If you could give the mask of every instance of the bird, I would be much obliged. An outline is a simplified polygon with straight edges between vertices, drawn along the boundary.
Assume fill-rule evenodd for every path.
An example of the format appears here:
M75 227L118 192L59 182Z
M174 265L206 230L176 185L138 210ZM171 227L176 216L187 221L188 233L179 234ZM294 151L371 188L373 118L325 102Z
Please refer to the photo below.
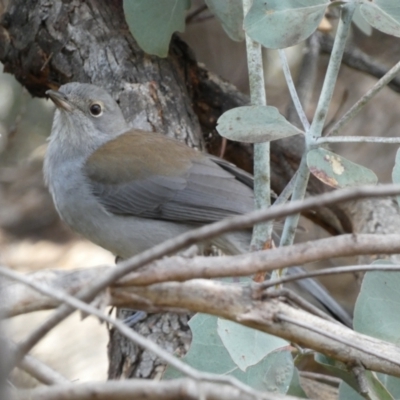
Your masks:
M123 259L127 259L164 241L202 225L208 224L231 216L244 214L254 209L253 176L221 158L196 150L177 140L158 133L131 128L126 121L118 104L106 90L91 84L72 82L61 86L58 91L50 90L46 92L56 106L49 143L44 162L44 177L60 217L71 229ZM214 244L226 254L233 255L249 252L251 230L242 230L225 234L202 244L204 248ZM343 313L348 314L336 303Z

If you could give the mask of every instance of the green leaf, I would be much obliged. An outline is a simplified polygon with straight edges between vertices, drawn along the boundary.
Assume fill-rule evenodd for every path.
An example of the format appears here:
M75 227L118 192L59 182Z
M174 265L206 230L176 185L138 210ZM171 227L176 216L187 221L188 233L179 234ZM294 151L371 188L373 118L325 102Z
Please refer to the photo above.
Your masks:
M339 386L339 394L338 399L341 400L364 400L364 398L360 394L347 384L345 382L341 382Z
M392 173L392 177L393 183L400 183L400 147L397 151L396 155L395 164ZM400 206L400 196L397 196L397 201Z
M253 4L244 20L244 28L247 34L254 40L268 48L277 49L285 48L296 44L304 40L312 34L317 28L324 15L330 1L324 0L254 0Z
M258 390L285 393L288 389L292 378L293 370L293 360L290 351L284 350L271 353L257 364L250 367L244 372L235 364L223 344L217 332L217 317L204 314L197 314L190 320L189 325L192 331L193 337L189 351L183 359L188 364L199 370L224 375L228 374L233 376L252 387ZM169 379L181 377L182 375L168 365L164 375L164 379Z
M365 371L364 380L368 392L366 398L373 400L394 400L393 396L389 392L385 386L383 385L381 381L377 379L376 375L370 371ZM342 382L339 387L339 400L352 400L365 399L354 389L356 388L351 387L344 382ZM343 383L345 386L341 387Z
M365 35L370 36L371 36L372 32L372 28L370 24L364 19L361 13L359 4L358 6L357 4L353 17L353 22Z
M320 353L316 353L314 356L314 360L336 376L340 378L349 385L356 390L358 386L355 378L353 374L348 371L347 365L340 361L334 359L330 357L324 355Z
M220 22L223 28L230 38L235 41L241 41L244 39L245 35L243 28L243 9L242 0L205 0L206 3L211 12L213 13Z
M247 327L231 321L219 318L218 321L218 333L225 347L229 353L232 359L239 368L245 372L249 366L257 364L269 354L278 349L289 346L289 342L278 337L253 329Z
M363 3L360 7L361 14L367 22L375 28L390 35L400 37L400 2L397 0L374 0L373 2L369 0L363 2Z
M303 132L291 124L283 117L275 107L265 106L244 106L229 110L220 117L217 122L217 129L220 135L232 140L250 143L258 143L275 140L301 133Z
M339 396L339 399L352 399L355 395L354 399L358 399L358 385L353 373L348 372L347 366L343 363L321 354L315 354L315 361L324 366L328 370L336 376L342 379L345 384L346 382L346 387L342 389L344 391L343 397ZM372 400L392 400L394 399L379 379L378 380L375 374L369 371L365 371L365 382L367 386L369 398ZM349 393L349 398L345 396Z
M400 378L395 377L379 373L377 375L379 379L395 399L400 399Z
M292 396L308 399L308 397L304 391L301 385L298 370L297 368L294 368L292 379L290 386L286 394Z
M355 331L399 345L400 345L400 338L399 334L400 330L400 272L376 271L370 271L365 274L359 295L356 302L354 313L354 327ZM378 260L373 264L392 264L389 260Z
M176 31L183 32L185 27L185 15L186 11L190 6L190 0L124 0L123 5L125 17L131 33L140 46L146 53L163 57L167 56L170 42L172 34Z
M307 155L307 164L310 172L320 180L329 186L336 188L352 187L367 184L377 184L378 179L374 172L364 167L354 163L330 151L321 148L309 151Z

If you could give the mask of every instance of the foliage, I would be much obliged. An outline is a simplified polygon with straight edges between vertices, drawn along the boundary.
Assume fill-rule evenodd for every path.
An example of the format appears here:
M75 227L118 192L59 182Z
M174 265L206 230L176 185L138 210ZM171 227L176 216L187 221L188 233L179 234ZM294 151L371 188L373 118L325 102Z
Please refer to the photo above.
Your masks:
M353 0L343 1L313 0L254 0L248 14L243 18L242 0L223 1L207 0L207 5L221 23L223 28L233 40L243 40L245 32L250 39L272 49L282 49L297 44L312 35L329 8L341 8L343 16L337 32L337 45L332 54L332 68L328 69L316 116L326 116L335 83L346 38L351 18L354 13L354 21L366 34L370 34L372 27L388 34L400 37L400 3L396 0ZM278 339L211 316L197 315L192 319L190 326L193 332L193 342L189 352L185 357L186 362L200 369L224 374L229 373L259 389L272 390L305 396L298 382L297 372L292 361L288 361L287 344ZM323 119L302 130L293 125L273 107L254 105L226 111L219 119L217 128L220 134L228 139L251 143L259 143L299 134L304 136L306 145L304 167L308 169L305 180L297 182L297 193L303 193L310 173L327 185L336 188L351 187L363 184L377 184L377 177L372 171L323 148L316 139L322 135ZM400 274L392 272L369 272L365 276L355 311L354 327L357 331L399 344L400 284ZM128 0L124 2L127 20L133 34L143 48L151 54L166 55L168 48L167 38L175 30L182 30L183 13L189 4L183 0L156 2L145 0L137 0L133 8ZM360 399L357 383L347 366L318 353L315 360L345 381L340 386L340 399ZM398 397L400 392L399 380L382 374L367 373L366 377L372 397L386 399ZM147 32L161 34L145 37L137 20L141 18L141 24L154 27ZM393 181L400 182L399 152L393 172ZM285 373L280 379L270 374L272 366L277 372L281 367ZM154 14L174 16L166 21L156 18ZM178 375L170 368L166 375L170 378ZM140 14L134 15L140 8Z

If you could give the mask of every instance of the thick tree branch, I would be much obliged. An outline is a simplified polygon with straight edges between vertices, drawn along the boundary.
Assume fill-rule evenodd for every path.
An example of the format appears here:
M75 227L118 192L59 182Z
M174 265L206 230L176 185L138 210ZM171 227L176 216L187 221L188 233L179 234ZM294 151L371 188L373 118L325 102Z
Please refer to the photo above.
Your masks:
M260 272L266 272L281 268L337 257L363 255L396 254L400 253L400 235L371 235L347 235L298 244L288 247L278 248L266 251L231 257L198 257L189 259L178 256L163 259L150 264L143 269L130 274L115 283L111 287L131 287L144 286L169 281L182 281L199 278L211 278L241 276L247 276ZM1 289L3 300L0 311L4 315L9 317L35 311L55 308L59 305L59 301L41 295L28 289L23 285L6 282L2 285ZM85 270L80 269L73 271L42 271L29 274L29 278L38 284L44 283L58 291L65 291L73 295L86 287L99 275L106 275L113 271L115 266L93 268ZM155 312L154 305L144 303L131 296L125 302L123 306L132 308L140 306L149 311ZM124 302L111 297L110 301L112 305L120 305ZM287 280L295 279L290 276ZM179 308L186 307L182 304Z
M229 284L207 280L193 280L182 283L170 282L137 288L131 292L128 288L116 288L112 290L112 297L124 299L129 298L132 292L134 298L140 297L156 306L173 307L184 305L191 310L216 315L283 338L303 346L323 353L350 364L360 362L368 369L400 376L400 348L392 344L356 332L335 322L331 322L294 308L274 299L263 299L257 289L259 285L249 285ZM150 341L142 337L124 325L121 321L115 320L92 307L64 293L57 292L53 289L45 288L11 272L1 272L12 279L17 279L31 287L88 313L92 314L114 325L127 337L152 351L193 379L223 383L229 383L249 394L250 390L231 377L218 377L212 374L201 373L182 363Z

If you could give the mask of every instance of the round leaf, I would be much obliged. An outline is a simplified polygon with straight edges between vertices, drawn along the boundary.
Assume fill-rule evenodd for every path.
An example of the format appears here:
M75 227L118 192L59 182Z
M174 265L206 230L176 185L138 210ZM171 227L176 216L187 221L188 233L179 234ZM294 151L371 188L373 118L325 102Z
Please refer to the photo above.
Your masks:
M125 17L131 33L140 46L146 53L165 58L168 54L169 45L172 34L176 31L183 32L185 27L185 12L190 6L190 0L128 0L124 0L123 5Z
M375 28L383 32L400 38L400 4L398 0L374 0L373 2L369 1L364 2L361 6L360 9L362 15L367 22Z
M301 133L303 132L291 124L283 117L275 107L257 106L245 106L232 109L224 113L218 120L217 129L220 135L232 140L237 141L251 143L260 143L279 139Z
M329 3L327 0L254 0L253 4L244 20L244 27L247 34L254 40L268 48L277 49L285 48L296 44L304 40L312 34L317 28L325 13L326 8Z
M217 317L204 314L197 314L190 320L189 325L193 335L192 343L188 352L183 359L188 364L202 371L212 372L218 374L224 375L228 374L233 376L252 387L258 390L285 393L288 389L292 378L294 365L292 356L290 351L286 350L280 351L276 351L261 360L258 364L251 366L244 372L234 363L219 336L217 332ZM178 372L168 365L163 379L171 379L183 376Z
M215 15L218 20L220 21L223 28L230 38L235 41L242 41L245 36L243 28L243 9L242 0L205 0L206 3L211 12Z
M363 18L361 13L360 11L360 7L361 6L357 5L353 17L353 22L365 35L370 36L371 36L372 32L372 28L370 24Z
M376 175L370 170L360 165L354 163L334 153L324 149L313 149L307 155L307 162L310 172L320 180L329 186L336 188L352 187L367 184L376 184L378 180Z
M280 348L286 347L290 344L283 339L236 323L225 319L218 319L218 333L226 349L235 363L242 371L246 371L249 366L257 364L265 357L272 352Z
M365 274L359 295L356 302L354 314L354 329L358 332L368 335L400 345L400 321L399 317L400 313L400 272L374 271L370 271ZM374 264L392 263L390 261L384 260L374 261Z
M359 394L351 387L344 382L342 381L339 386L339 393L338 400L364 400L364 397Z

